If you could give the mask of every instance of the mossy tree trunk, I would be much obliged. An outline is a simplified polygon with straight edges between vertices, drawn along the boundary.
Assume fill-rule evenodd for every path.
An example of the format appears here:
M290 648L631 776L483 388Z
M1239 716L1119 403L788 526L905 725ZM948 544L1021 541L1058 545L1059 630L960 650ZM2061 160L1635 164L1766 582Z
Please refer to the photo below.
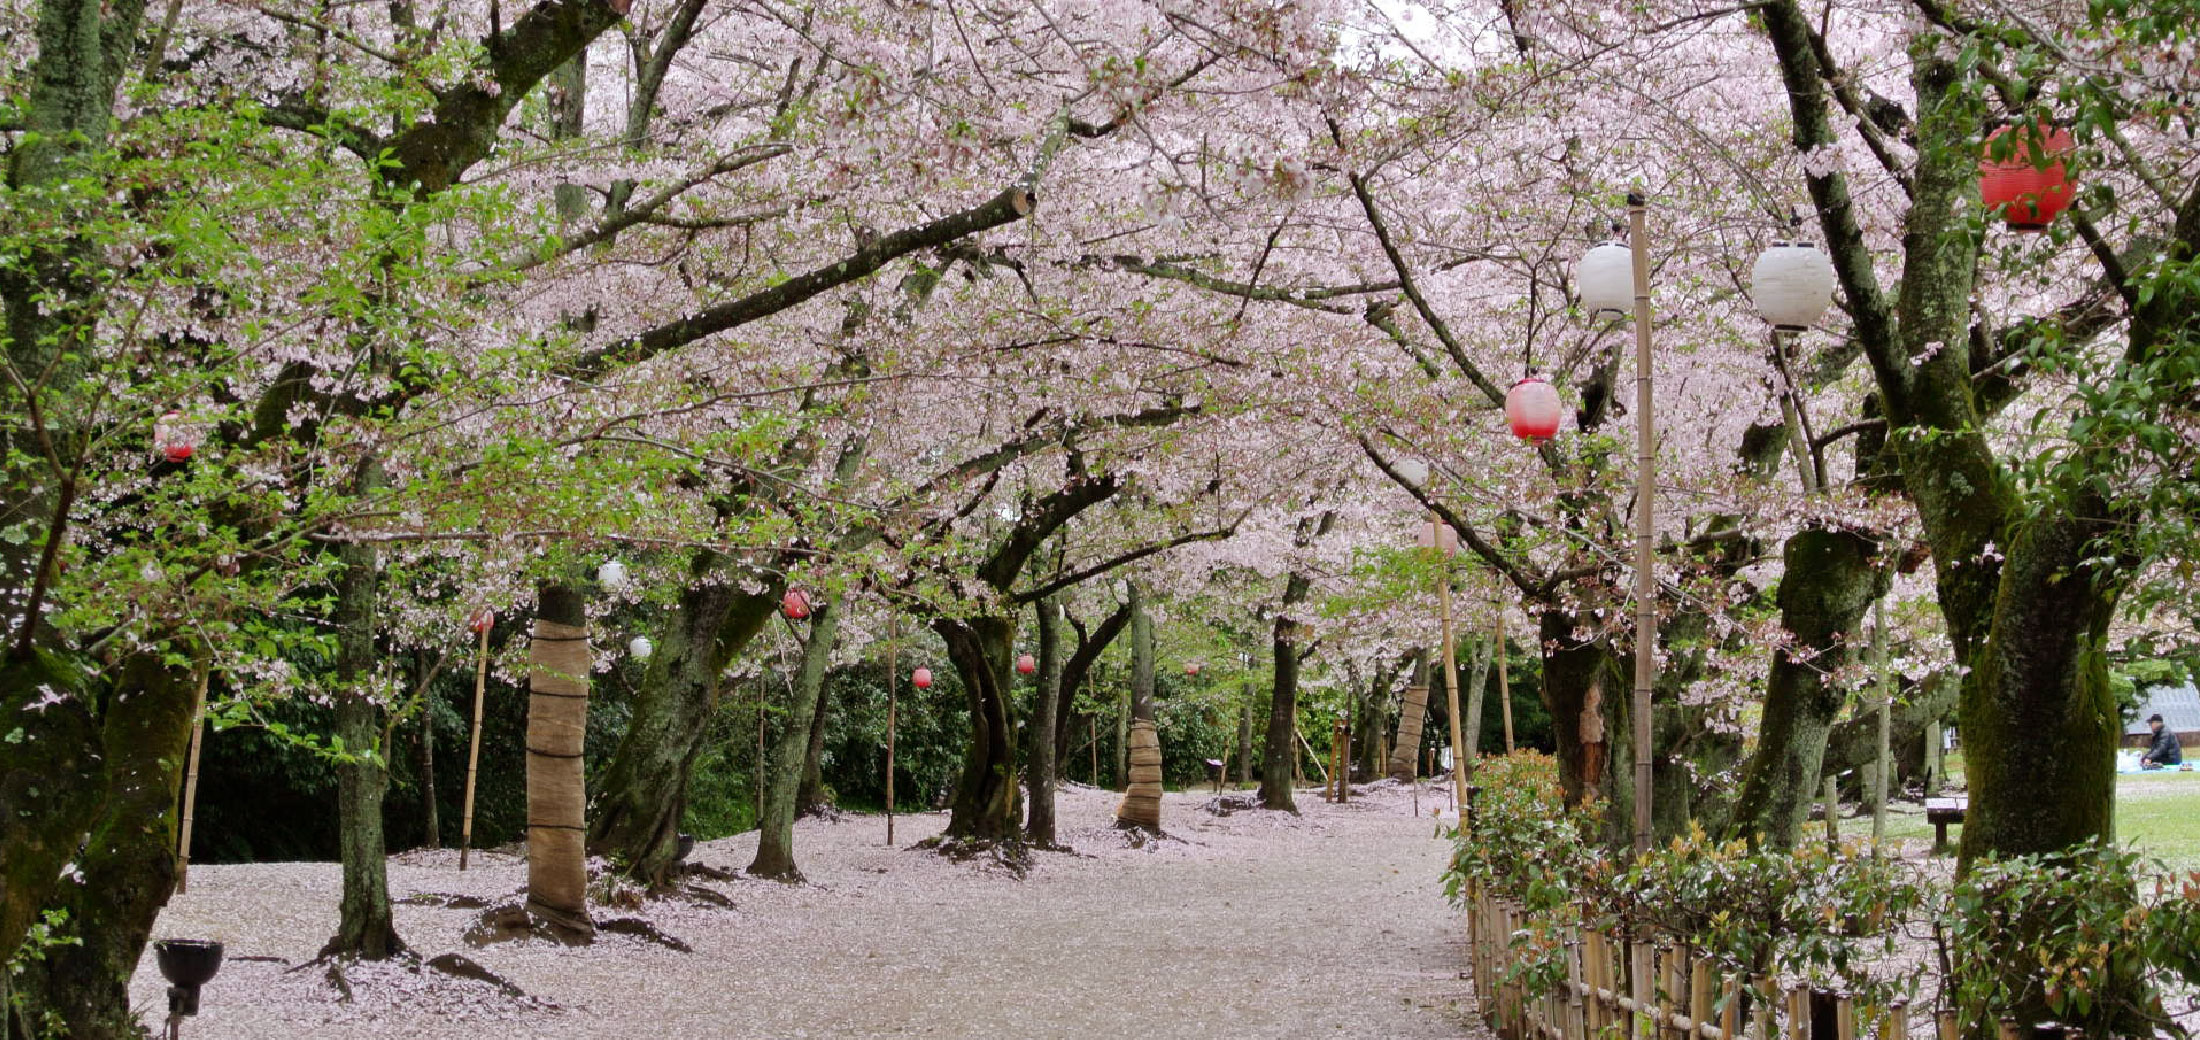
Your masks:
M526 906L527 913L566 939L592 939L594 930L586 899L586 794L583 756L592 663L586 627L585 600L578 590L560 583L540 586L530 645L529 699L526 734L526 766L528 872Z
M1024 831L1026 842L1048 848L1057 846L1055 796L1059 764L1060 730L1065 728L1067 713L1062 710L1061 611L1059 601L1050 596L1035 604L1035 622L1038 638L1033 715L1028 725L1029 757L1027 767L1029 796Z
M386 850L382 813L388 778L388 748L384 747L383 707L376 694L376 635L379 588L378 552L372 545L347 544L340 547L337 604L330 623L336 629L338 690L336 709L336 736L343 741L345 757L337 763L339 836L342 883L338 929L321 951L321 956L384 959L407 949L396 931L386 875Z
M1618 674L1613 659L1601 640L1578 638L1576 615L1562 608L1548 607L1538 612L1538 638L1544 649L1541 663L1543 704L1551 716L1563 795L1568 806L1606 797L1611 763L1610 721L1605 713L1612 679Z
M179 794L194 710L196 682L192 669L154 652L131 656L124 665L110 694L100 745L108 761L130 765L112 773L102 810L70 872L49 897L46 908L67 913L58 934L68 944L51 946L13 981L21 1014L15 1034L0 1027L0 1036L65 1036L90 1040L140 1036L128 989L158 914L175 886Z
M657 630L657 645L636 693L628 728L608 763L600 771L588 838L589 852L609 858L626 875L655 889L671 883L677 861L677 839L690 780L720 696L720 677L733 654L748 643L776 612L783 586L771 580L756 592L741 592L716 573L722 558L705 550L690 560L690 579Z
M1800 840L1813 803L1821 791L1821 765L1831 730L1849 696L1847 690L1830 680L1855 659L1856 636L1866 611L1885 586L1875 562L1880 554L1877 540L1850 530L1815 528L1793 534L1786 543L1777 602L1791 641L1775 648L1767 684L1757 749L1747 764L1729 833L1769 847L1786 849Z
M942 639L968 699L972 731L951 803L947 837L985 841L1015 840L1020 834L1014 814L1017 777L1009 688L1015 627L1012 616L981 615L967 618L943 618L933 621L933 629Z
M825 786L822 774L822 757L828 729L832 699L830 688L821 688L811 719L796 793L795 810L797 818L823 814L833 809L833 801Z
M1301 626L1290 616L1312 591L1311 577L1295 570L1287 578L1281 604L1271 627L1272 684L1270 704L1262 751L1262 777L1257 799L1264 808L1296 812L1293 790L1297 749L1297 704ZM1296 526L1294 546L1303 551L1328 532L1335 522L1335 511L1325 511L1317 517L1302 518Z
M1085 685L1103 652L1127 629L1130 613L1129 604L1120 604L1088 632L1069 614L1064 615L1077 633L1077 647L1062 664L1056 692L1056 718L1055 761L1059 764L1067 761L1075 731L1068 721L1074 717L1074 702L1076 691Z
M803 880L794 858L793 824L797 814L797 798L814 719L821 701L842 614L837 604L827 600L815 606L788 712L764 765L766 773L766 793L759 825L759 845L747 872L754 876L793 882Z

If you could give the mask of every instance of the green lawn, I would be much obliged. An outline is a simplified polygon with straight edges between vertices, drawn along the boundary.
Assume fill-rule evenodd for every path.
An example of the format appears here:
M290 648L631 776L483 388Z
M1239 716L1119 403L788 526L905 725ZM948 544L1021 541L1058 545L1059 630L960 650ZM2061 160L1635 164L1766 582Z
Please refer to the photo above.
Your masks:
M2118 775L2116 834L2120 843L2135 845L2179 870L2200 870L2200 772L2163 772ZM1918 806L1899 803L1890 810L1887 833L1890 838L1930 840L1934 832ZM1843 837L1861 837L1869 834L1869 817L1844 817L1841 822ZM1960 829L1951 828L1950 839L1954 841Z

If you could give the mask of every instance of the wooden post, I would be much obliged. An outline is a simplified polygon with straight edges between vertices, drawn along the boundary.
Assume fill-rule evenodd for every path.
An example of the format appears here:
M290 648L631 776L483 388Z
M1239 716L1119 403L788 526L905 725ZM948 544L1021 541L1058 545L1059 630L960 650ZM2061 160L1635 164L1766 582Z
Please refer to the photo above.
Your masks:
M889 607L888 628L888 652L887 684L888 699L885 770L886 826L886 842L890 847L894 845L895 804L895 769L898 655L897 650L898 618ZM1095 756L1095 775L1097 772L1097 760Z
M1628 206L1634 285L1636 416L1637 433L1636 462L1634 624L1635 668L1632 713L1634 767L1634 850L1637 856L1647 855L1651 849L1653 773L1651 710L1656 671L1657 617L1654 546L1654 510L1656 467L1652 381L1650 281L1645 198L1639 193L1629 193Z
M1808 987L1797 985L1787 991L1787 1004L1788 1018L1786 1036L1791 1040L1811 1040L1811 1011ZM1831 1038L1818 1038L1818 1040L1831 1040Z
M1630 996L1636 1008L1629 1013L1626 1035L1634 1040L1653 1040L1655 1024L1648 1017L1654 1007L1653 954L1650 943L1637 940L1629 943Z
M1696 958L1690 966L1688 1008L1689 1028L1683 1033L1684 1037L1700 1035L1701 1026L1710 1021L1714 1012L1714 992L1711 963L1708 959Z
M182 804L175 892L180 895L187 891L187 878L200 758L205 729L205 710L210 674L210 664L202 657L196 664L197 678Z
M1836 998L1835 1011L1835 1030L1837 1040L1856 1040L1856 1015L1853 999L1848 993L1842 993Z
M1099 787L1097 729L1097 714L1088 714L1088 729L1090 753L1090 766L1089 781L1093 787Z
M490 634L493 624L482 624L479 632L476 677L472 707L467 770L462 799L462 820L459 871L465 871L468 865L475 798L483 714Z
M1908 1010L1907 1001L1898 998L1890 1002L1886 1010L1884 1022L1879 1035L1887 1040L1902 1040L1907 1037L1909 1029Z
M1837 850L1840 840L1838 817L1839 802L1837 777L1830 775L1824 778L1823 799L1824 803L1823 810L1827 844L1829 849Z

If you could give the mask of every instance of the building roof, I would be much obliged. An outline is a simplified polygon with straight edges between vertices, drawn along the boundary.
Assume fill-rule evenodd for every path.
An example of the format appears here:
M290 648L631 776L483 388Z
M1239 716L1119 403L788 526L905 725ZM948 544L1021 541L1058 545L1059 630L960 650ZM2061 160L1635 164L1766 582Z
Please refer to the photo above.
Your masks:
M2142 735L2150 732L2146 719L2157 712L2163 716L2166 729L2178 733L2200 732L2200 689L2188 684L2180 686L2158 686L2146 688L2141 691L2139 708L2124 730L2127 735Z

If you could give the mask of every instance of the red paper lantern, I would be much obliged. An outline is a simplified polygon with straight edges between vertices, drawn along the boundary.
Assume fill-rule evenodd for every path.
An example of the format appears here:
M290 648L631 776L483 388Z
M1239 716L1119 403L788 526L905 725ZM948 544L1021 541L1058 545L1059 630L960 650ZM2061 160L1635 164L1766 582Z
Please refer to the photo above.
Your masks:
M1030 654L1024 654L1018 657L1015 667L1020 674L1029 675L1034 673L1037 669L1035 658Z
M197 446L197 435L194 429L186 423L181 411L169 410L159 417L154 426L154 450L166 461L172 463L182 463L193 455Z
M1202 668L1198 661L1187 662L1184 666L1184 673L1188 676L1197 676Z
M494 612L488 608L482 607L475 610L468 616L467 625L469 631L479 634L488 631L494 624Z
M2004 126L1989 136L1980 163L1980 187L1983 201L1989 211L1999 213L2015 231L2040 232L2071 203L2076 182L2066 169L2065 159L2075 145L2068 130L2043 127L2035 129ZM2021 131L2012 138L2007 159L1998 161L1991 157L1998 150L1995 141L2012 130ZM2032 152L2036 142L2043 146L2047 161L2044 166L2037 163Z
M932 685L932 674L928 668L920 667L914 670L911 679L912 685L919 689L929 689Z
M1561 422L1562 408L1558 394L1549 382L1537 376L1529 376L1518 381L1506 392L1505 411L1511 430L1515 435L1532 443L1549 440L1557 431Z
M782 603L782 611L785 617L791 620L802 620L810 616L811 608L805 593L799 589L789 589L784 596Z

